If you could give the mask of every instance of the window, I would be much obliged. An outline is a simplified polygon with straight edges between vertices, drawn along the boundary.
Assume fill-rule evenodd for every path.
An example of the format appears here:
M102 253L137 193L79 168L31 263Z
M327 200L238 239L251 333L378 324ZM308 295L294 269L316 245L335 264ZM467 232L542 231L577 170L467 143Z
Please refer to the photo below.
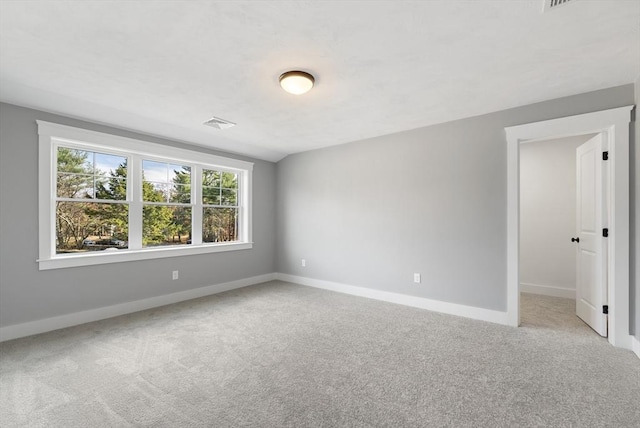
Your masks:
M237 235L238 203L237 174L230 172L203 169L202 174L203 238L203 242L218 242L233 241L237 239Z
M142 167L143 230L142 239L143 247L170 245L178 245L191 244L192 226L191 218L192 214L191 197L191 167L186 165L179 165L149 160L142 160Z
M77 149L57 145L56 156L55 236L56 246L56 254L77 253L110 248L127 248L128 232L128 217L129 209L127 197L127 157L123 156Z
M251 185L252 163L110 135L46 122L38 121L40 141L40 210L40 269L47 269L252 248L251 235Z

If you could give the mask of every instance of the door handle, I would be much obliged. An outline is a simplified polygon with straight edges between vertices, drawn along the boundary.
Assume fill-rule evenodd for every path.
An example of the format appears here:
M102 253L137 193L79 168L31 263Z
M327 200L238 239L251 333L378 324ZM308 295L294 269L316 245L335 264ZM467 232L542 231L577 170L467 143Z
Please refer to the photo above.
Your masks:
M571 241L571 242L575 242L579 243L580 241L579 237L573 238L572 236Z

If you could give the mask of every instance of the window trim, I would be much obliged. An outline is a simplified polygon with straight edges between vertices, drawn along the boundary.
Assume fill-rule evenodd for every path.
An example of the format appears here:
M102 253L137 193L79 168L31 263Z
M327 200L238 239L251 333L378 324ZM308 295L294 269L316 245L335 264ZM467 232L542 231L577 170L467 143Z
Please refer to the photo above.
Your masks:
M252 181L253 163L170 146L43 121L37 120L39 139L39 255L37 261L41 270L122 262L250 249L253 245L252 236ZM145 158L176 163L181 162L195 167L199 170L203 167L220 169L233 172L238 174L239 202L239 240L234 242L212 243L196 243L186 246L165 246L135 249L118 250L118 252L95 252L76 254L56 254L55 241L55 190L56 182L53 175L56 170L56 149L58 145L126 155L129 160ZM131 204L142 203L136 199L141 196L131 183L133 174L140 175L137 181L141 181L141 167L134 160L129 166L127 195L133 195L131 199L127 198L131 208ZM196 190L191 198L199 198L200 192L200 179L196 178L197 182L192 184ZM129 233L131 238L137 228L130 217ZM192 206L195 212L200 205L195 199Z

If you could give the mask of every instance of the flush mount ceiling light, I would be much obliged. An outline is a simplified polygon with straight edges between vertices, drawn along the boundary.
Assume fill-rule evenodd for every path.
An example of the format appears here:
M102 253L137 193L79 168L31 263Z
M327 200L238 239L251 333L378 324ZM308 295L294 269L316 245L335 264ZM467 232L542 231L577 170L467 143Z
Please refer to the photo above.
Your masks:
M281 87L286 91L292 94L297 95L303 94L309 91L313 87L315 80L311 74L301 71L289 71L282 74L279 79Z

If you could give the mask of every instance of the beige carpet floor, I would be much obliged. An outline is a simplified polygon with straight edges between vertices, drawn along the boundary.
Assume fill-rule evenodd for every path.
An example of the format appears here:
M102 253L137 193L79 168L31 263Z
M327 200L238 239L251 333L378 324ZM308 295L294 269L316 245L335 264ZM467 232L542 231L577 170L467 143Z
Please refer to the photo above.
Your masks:
M632 352L613 348L575 317L573 300L523 295L523 326L517 329L275 281L186 302L0 344L0 427L241 427L640 427L640 361Z

